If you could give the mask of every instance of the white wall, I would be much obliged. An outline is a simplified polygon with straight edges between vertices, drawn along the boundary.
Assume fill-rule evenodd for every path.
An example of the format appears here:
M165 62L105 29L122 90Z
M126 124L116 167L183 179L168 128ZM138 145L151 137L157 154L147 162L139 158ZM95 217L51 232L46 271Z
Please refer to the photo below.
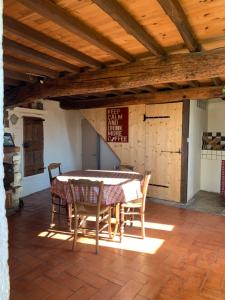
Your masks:
M202 137L202 133L207 130L207 110L202 109L197 106L197 101L190 101L190 112L189 135L189 142L188 175L188 194L187 199L189 200L200 190L201 166L201 159Z
M209 99L208 108L208 131L211 132L224 132L225 134L225 101L210 101Z
M100 141L100 168L103 170L112 170L117 166L121 163L120 162L116 155L115 155L105 141L101 138Z
M216 155L212 155L213 151L209 150L207 154L202 158L201 163L201 189L206 191L218 193L220 192L221 170L221 158L224 159L224 155L223 157ZM208 123L207 132L221 132L225 137L225 102L217 100L218 101L209 100L208 107ZM218 151L215 152L218 154ZM222 153L224 154L224 150Z
M49 180L47 168L48 164L52 162L62 162L62 172L81 168L81 115L79 111L67 111L60 108L57 102L49 101L44 101L44 112L42 118L45 118L44 125L44 163L45 169L44 173L32 176L22 178L23 193L22 197L49 187ZM22 165L23 167L23 127L22 116L25 113L14 113L20 117L17 124L13 126L10 121L10 130L13 134L16 146L21 146ZM10 111L10 115L14 112Z
M5 214L5 193L3 185L3 178L4 176L3 165L1 162L0 169L0 226L0 300L5 300L9 299L9 279L8 262L7 264L8 258L8 231L7 222ZM0 72L0 133L1 131L0 140L0 161L3 162L3 96L4 98L3 89L3 69L2 46L2 31L3 27L2 20L2 12L3 4L2 0L0 0L0 16L1 14L0 23L0 59L1 63Z

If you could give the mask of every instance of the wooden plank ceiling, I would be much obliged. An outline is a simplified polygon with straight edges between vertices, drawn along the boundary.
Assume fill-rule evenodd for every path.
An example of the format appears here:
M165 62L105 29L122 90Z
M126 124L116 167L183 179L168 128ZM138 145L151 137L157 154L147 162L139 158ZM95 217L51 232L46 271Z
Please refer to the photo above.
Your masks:
M168 96L168 101L186 99L204 99L222 96L222 86L225 79L225 68L224 64L225 50L225 19L224 0L112 0L108 1L104 0L6 0L4 4L4 69L5 99L6 105L17 105L37 99L41 97L59 102L64 109L75 109L128 104L165 102Z

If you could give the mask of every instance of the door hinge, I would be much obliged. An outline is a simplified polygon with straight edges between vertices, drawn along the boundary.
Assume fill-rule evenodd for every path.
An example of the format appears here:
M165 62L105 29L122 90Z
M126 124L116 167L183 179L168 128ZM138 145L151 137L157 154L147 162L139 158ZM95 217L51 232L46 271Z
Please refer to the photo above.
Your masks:
M159 119L170 118L170 116L146 116L146 115L145 113L143 119L144 123L147 119Z

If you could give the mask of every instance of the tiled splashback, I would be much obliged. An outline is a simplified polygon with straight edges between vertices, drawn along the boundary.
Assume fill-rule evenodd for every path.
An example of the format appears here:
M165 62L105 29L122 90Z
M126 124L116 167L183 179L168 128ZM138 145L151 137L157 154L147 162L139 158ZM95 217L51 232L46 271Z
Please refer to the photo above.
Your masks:
M217 132L203 132L202 141L202 150L209 150L221 152L221 151L225 153L225 133ZM215 153L214 155L216 155Z
M201 157L202 159L213 160L225 160L225 151L217 150L201 150Z

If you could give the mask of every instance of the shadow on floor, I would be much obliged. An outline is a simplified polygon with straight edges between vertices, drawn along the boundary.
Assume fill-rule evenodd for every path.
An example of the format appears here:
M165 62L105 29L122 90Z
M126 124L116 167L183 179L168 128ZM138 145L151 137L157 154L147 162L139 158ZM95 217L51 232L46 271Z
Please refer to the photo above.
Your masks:
M172 206L174 207L197 211L204 212L216 215L220 215L225 216L225 197L223 197L219 194L205 191L200 191L187 203L179 203L174 201L170 201L153 198L149 198L148 197L147 202L160 204L168 206Z
M220 215L225 215L225 198L216 193L209 192L203 191L199 191L192 199L189 204L187 204L186 208L188 209L205 212Z

